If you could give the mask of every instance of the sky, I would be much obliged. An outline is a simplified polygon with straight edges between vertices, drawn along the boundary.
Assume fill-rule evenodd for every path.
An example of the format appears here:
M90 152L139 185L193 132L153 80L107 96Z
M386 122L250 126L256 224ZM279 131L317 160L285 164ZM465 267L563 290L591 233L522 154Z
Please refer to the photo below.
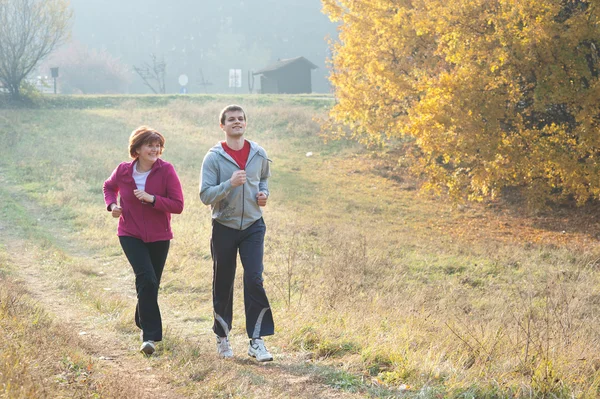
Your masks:
M185 75L189 78L185 88L191 93L245 93L249 92L249 72L261 69L279 60L303 56L319 68L311 72L313 92L330 92L326 59L329 54L328 38L336 38L336 27L321 11L320 0L236 0L228 2L201 0L174 0L168 1L146 0L70 0L73 11L73 24L71 44L62 48L62 52L86 51L95 54L102 53L103 57L108 59L127 77L117 90L132 93L147 93L151 91L133 69L147 64L152 65L151 53L166 64L165 84L167 92L180 92L179 76ZM229 88L229 69L241 69L242 88ZM60 60L52 62L66 64L69 57L58 53ZM105 78L101 76L90 76L99 83ZM260 84L256 78L255 87Z

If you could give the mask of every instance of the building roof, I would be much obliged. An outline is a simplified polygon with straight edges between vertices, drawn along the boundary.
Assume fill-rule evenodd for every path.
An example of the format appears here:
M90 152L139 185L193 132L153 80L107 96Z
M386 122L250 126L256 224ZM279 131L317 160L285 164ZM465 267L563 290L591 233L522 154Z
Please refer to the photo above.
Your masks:
M285 59L278 60L277 62L266 67L253 73L253 75L262 74L275 71L282 68L294 63L300 62L305 64L311 69L317 69L318 67L304 57L300 56L295 58Z

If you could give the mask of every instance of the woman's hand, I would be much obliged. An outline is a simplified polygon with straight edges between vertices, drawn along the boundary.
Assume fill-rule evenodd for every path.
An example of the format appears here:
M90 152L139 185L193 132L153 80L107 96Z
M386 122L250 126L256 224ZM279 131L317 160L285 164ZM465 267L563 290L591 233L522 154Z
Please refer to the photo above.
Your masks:
M138 189L134 190L134 194L141 202L146 203L153 203L155 199L155 196L149 194L142 190L136 190Z
M111 213L114 218L119 218L122 212L122 208L116 204L112 203L114 204L111 204Z

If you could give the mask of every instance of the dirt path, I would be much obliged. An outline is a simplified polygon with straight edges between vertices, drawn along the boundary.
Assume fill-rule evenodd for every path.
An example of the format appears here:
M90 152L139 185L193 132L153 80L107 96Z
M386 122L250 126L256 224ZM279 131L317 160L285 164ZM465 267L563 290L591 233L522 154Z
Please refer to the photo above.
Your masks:
M110 298L117 298L128 303L133 303L133 273L122 268L121 262L107 262L106 257L94 253L78 242L75 236L57 219L53 219L36 203L10 187L12 197L27 209L28 214L37 220L39 229L53 237L53 246L66 257L73 260L70 269L84 263L87 271L107 270L100 275L95 272L94 278L61 270L61 260L48 258L47 250L17 233L7 221L0 219L0 240L4 245L16 275L34 299L57 323L79 334L83 349L91 356L101 373L112 378L125 378L139 389L139 397L152 398L211 397L215 396L238 397L352 398L365 396L333 388L325 384L316 371L306 366L308 360L301 354L275 352L276 362L261 365L246 356L246 341L244 337L235 337L233 343L237 357L232 361L217 359L208 317L191 322L188 315L175 314L167 296L160 299L163 318L169 320L171 332L189 346L197 346L198 355L193 366L201 366L204 374L199 378L184 375L176 355L145 357L138 352L139 342L135 333L115 331L114 322L107 322L106 314L97 309L102 306L81 299L79 291L72 289L72 284L79 284L102 297L101 287L108 287Z
M102 328L101 318L94 314L88 306L82 306L81 301L68 295L57 287L56 283L40 265L39 255L36 248L30 245L25 241L7 235L8 230L5 226L0 231L0 239L4 244L5 248L13 263L18 266L17 276L31 296L51 317L65 329L70 330L79 335L82 348L96 361L103 374L107 375L111 379L126 378L130 379L130 385L135 385L141 397L156 398L174 398L181 397L174 390L170 389L168 378L155 370L152 363L140 356L133 356L138 353L131 344L112 332Z

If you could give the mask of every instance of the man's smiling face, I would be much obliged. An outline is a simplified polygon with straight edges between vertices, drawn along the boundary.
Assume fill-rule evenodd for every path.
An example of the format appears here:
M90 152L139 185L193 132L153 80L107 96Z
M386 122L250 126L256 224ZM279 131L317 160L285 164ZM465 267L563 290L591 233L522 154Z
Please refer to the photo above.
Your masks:
M225 132L227 136L233 138L237 138L241 137L245 133L246 123L245 116L243 111L227 111L225 117L224 124L220 124L221 129Z

